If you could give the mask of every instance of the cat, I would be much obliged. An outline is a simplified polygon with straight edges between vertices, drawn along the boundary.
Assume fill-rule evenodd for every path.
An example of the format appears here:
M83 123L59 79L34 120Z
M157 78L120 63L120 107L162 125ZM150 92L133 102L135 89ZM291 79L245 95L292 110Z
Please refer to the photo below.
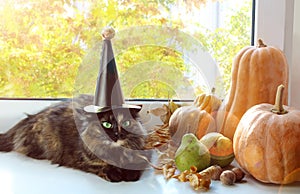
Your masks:
M144 149L147 132L142 125L139 118L138 110L134 109L120 109L112 110L100 113L87 113L82 109L93 102L93 97L88 95L82 95L71 100L56 103L33 115L27 115L27 117L19 122L4 134L0 134L0 151L5 152L14 151L36 159L45 159L49 160L54 164L72 168L95 174L104 179L111 182L130 181L138 181L145 170L147 169L149 160L151 160L151 152Z

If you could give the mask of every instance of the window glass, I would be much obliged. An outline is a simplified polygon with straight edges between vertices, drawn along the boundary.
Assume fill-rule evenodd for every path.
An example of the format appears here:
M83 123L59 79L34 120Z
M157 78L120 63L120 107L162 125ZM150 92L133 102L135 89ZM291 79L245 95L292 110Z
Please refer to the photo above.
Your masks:
M197 95L203 92L208 92L215 86L217 94L222 96L229 90L231 66L233 56L243 47L250 44L251 38L252 0L190 0L186 1L178 0L145 1L137 0L14 0L1 0L0 5L0 52L0 97L32 97L36 98L55 97L71 97L79 93L94 93L100 59L101 45L101 30L108 24L116 29L116 36L112 41L122 87L125 98L130 99L192 99Z

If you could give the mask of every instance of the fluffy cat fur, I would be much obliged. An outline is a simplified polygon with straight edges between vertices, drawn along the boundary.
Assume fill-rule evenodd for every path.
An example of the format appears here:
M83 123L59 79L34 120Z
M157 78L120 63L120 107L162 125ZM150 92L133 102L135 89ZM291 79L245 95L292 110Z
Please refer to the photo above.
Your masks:
M147 162L142 157L151 158L151 153L144 149L145 144L146 132L138 120L138 110L130 109L119 109L102 113L87 113L82 109L87 105L92 104L94 98L85 94L79 97L69 101L58 103L43 110L22 120L4 134L0 134L0 151L6 152L15 151L36 159L45 159L49 160L53 163L95 174L104 179L111 182L128 181L137 181L140 177L147 166Z

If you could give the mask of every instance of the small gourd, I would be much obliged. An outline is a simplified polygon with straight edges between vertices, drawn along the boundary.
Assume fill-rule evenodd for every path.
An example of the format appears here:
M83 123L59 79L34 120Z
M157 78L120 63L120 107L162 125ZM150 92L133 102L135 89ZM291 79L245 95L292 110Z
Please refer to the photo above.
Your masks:
M195 100L194 101L194 105L202 110L204 110L210 114L214 116L214 115L219 108L222 102L222 100L218 98L215 94L215 88L212 88L212 90L210 94L203 93L203 94L197 96Z

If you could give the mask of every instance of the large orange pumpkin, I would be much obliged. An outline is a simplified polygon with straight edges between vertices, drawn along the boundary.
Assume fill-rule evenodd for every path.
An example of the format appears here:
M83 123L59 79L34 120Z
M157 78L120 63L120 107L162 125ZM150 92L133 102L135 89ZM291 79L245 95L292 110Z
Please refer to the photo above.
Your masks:
M251 107L257 104L264 103L269 103L273 104L275 99L276 89L278 85L282 84L288 87L288 65L284 54L280 49L270 46L265 45L262 40L259 40L257 46L249 46L242 49L235 57L232 66L232 71L231 86L228 94L218 111L217 120L217 127L219 132L232 139L237 126L244 113ZM288 95L287 90L283 95L283 103L287 105Z
M192 133L196 135L199 139L207 133L216 131L216 127L215 120L211 115L204 110L202 110L198 107L192 105L190 106L183 106L179 108L178 107L172 115L171 115L169 123L169 129L171 136L173 142L179 146L181 140L184 134L188 133Z
M256 105L249 109L242 117L235 133L233 141L233 147L236 160L240 166L251 174L255 178L263 182L269 183L284 184L300 181L300 111L287 106L282 106L282 94L283 86L281 85L278 89L278 94L275 106L267 103Z

